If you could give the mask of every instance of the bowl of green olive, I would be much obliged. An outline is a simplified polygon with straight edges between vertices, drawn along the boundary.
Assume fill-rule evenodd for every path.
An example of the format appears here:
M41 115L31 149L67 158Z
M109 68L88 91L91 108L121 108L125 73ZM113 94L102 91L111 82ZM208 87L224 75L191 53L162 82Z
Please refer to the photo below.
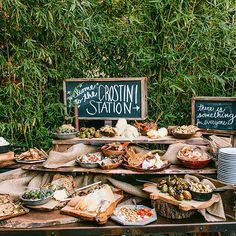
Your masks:
M20 194L19 197L24 204L26 205L33 206L42 205L48 202L52 199L54 193L52 190L48 189L30 189Z

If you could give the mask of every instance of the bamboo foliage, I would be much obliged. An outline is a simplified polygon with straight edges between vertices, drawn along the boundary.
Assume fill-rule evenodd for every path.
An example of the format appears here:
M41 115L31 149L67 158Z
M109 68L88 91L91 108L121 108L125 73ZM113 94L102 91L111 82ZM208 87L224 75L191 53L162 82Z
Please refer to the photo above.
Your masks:
M0 0L0 111L0 128L1 134L13 142L22 142L30 146L37 145L46 148L50 146L51 135L50 131L63 123L62 84L63 79L73 77L110 77L147 76L149 80L148 93L149 117L155 120L158 116L160 125L182 124L190 122L190 98L194 95L229 96L236 96L235 88L236 76L236 54L235 1L230 0L202 1L191 0L181 1L168 0L164 1L158 0L14 0Z

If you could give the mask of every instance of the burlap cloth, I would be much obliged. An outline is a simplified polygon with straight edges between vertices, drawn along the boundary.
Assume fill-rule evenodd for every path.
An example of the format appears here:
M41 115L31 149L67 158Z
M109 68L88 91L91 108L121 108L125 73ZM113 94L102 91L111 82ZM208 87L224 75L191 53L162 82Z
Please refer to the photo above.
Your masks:
M13 198L18 198L19 194L23 192L29 188L39 188L46 184L51 182L54 174L33 172L25 171L20 169L16 169L5 173L0 174L0 194L9 194ZM104 183L110 182L114 186L118 188L131 195L143 198L149 198L147 194L143 191L141 186L135 186L125 182L119 181L106 175L96 175L89 174L85 175L81 175L74 177L75 189L95 182L101 181ZM204 217L208 221L226 221L223 206L222 200L219 194L220 201L205 209L199 211ZM189 175L185 175L185 179L188 181L192 180L196 182L200 182L198 178L194 176ZM216 187L208 180L204 178L201 182L210 185L212 188Z
M209 207L205 209L197 210L201 213L199 214L202 214L206 221L211 222L225 221L226 219L224 211L222 199L220 195L221 194L216 194L219 196L220 200ZM185 178L189 183L190 181L199 182L209 185L211 188L215 188L214 184L210 181L208 179L204 179L201 181L196 177L191 175L185 175L184 179Z
M43 173L26 171L21 169L17 169L11 171L0 174L0 194L9 194L13 198L18 198L19 194L25 191L29 188L39 188L46 184L51 182L53 178L54 173ZM134 186L130 184L120 181L114 179L106 175L98 174L99 175L87 174L83 175L75 176L74 178L75 188L86 186L95 182L101 181L104 183L110 182L114 186L122 190L135 196L141 197L145 198L148 197L142 190L140 186Z
M168 148L166 152L162 157L163 160L167 160L172 164L181 164L177 158L177 153L183 148L187 146L189 147L193 147L193 148L197 147L202 150L203 154L204 155L208 155L207 153L208 147L202 146L189 145L187 144L181 143L177 143L175 144L171 144Z
M61 167L74 166L76 158L80 156L88 153L92 153L97 151L97 147L96 147L89 145L85 145L81 143L74 145L64 152L50 151L49 154L47 161L44 162L43 166L46 168L57 168Z

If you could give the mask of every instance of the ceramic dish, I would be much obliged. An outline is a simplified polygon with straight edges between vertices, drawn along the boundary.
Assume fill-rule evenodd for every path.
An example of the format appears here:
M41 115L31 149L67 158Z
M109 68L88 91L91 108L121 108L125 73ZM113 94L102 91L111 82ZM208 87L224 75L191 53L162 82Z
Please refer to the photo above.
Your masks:
M87 163L83 162L81 162L77 157L76 162L77 164L84 168L93 169L91 168L96 168L100 167L100 166L99 162L85 162Z
M46 161L46 159L36 160L28 160L20 159L16 158L15 161L19 163L26 164L30 164L41 163L45 161Z
M6 145L4 145L0 146L0 154L9 152L10 150L10 144Z
M139 172L158 172L168 168L171 164L169 161L165 161L165 163L161 168L145 169L144 169L140 167L132 167L127 164L127 163L122 164L122 166L126 168L127 169L128 169Z
M100 152L96 152L94 153L86 154L81 156L76 159L76 161L81 167L86 168L95 168L100 167L100 162L103 158L102 153Z
M27 199L22 196L27 192L29 192L29 190L25 192L24 192L19 195L19 197L24 204L25 205L29 205L33 206L42 205L50 201L53 197L54 192L52 190L48 190L50 193L50 195L46 197L39 199ZM35 190L37 189L32 189Z
M179 158L181 157L177 157L177 158L185 167L193 169L198 169L206 167L211 161L211 160L210 156L208 159L197 160L193 160L189 159L190 160Z
M157 220L156 210L143 205L136 205L138 206L132 205L123 205L118 207L117 207L111 217L111 219L123 225L142 225L146 225L156 220ZM126 217L121 213L122 208L125 209L130 210L128 209L134 210L133 213L137 212L137 213L143 209L147 210L151 215L149 216L145 216L145 218L142 218L141 215L143 214L137 214L138 221L134 221L134 222L126 220Z
M192 191L190 188L190 192L192 196L193 200L198 201L207 201L211 199L213 194L216 193L222 193L226 191L226 189L221 188L218 188L214 189L210 192L198 192Z
M70 133L53 133L53 138L56 139L66 140L67 139L72 139L76 137L77 136L77 132L74 132Z

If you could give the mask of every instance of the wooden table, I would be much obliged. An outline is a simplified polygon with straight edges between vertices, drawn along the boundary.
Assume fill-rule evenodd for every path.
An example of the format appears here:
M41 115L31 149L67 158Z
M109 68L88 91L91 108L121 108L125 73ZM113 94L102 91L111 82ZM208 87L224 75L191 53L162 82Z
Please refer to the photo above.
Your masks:
M211 166L200 169L190 169L183 167L185 166L177 165L172 165L166 169L156 172L149 171L141 172L125 169L121 167L109 170L104 170L99 168L95 168L91 169L79 167L80 166L65 167L57 168L53 169L45 168L40 164L36 164L38 165L25 165L21 168L25 170L36 171L64 173L83 173L104 174L122 174L126 175L135 174L145 174L143 175L150 174L180 174L216 174L216 168L212 167Z
M45 234L50 235L74 236L75 235L86 236L97 235L95 236L104 235L108 236L111 235L130 235L128 236L137 235L150 234L179 232L186 233L211 232L219 232L236 231L236 221L229 219L225 222L206 222L200 214L196 213L195 215L188 219L178 220L174 220L168 219L158 216L157 221L151 224L144 226L122 226L110 220L103 226L99 226L92 222L83 222L53 226L28 228L18 229L20 228L4 228L0 227L0 234L9 236L10 235L35 235L40 236ZM35 216L36 217L38 213L34 212ZM45 217L47 217L47 213L45 213Z
M167 145L177 143L183 143L195 145L206 145L210 142L205 139L201 137L195 137L187 139L179 139L175 138L172 136L167 136L163 138L157 139L151 139L146 136L140 136L135 139L131 140L126 138L124 138L117 136L119 137L110 137L94 138L90 139L86 138L82 139L78 137L72 139L62 140L53 140L53 149L56 151L64 151L74 144L82 143L87 144L99 145L100 144L115 142L130 142L136 144L165 144Z

